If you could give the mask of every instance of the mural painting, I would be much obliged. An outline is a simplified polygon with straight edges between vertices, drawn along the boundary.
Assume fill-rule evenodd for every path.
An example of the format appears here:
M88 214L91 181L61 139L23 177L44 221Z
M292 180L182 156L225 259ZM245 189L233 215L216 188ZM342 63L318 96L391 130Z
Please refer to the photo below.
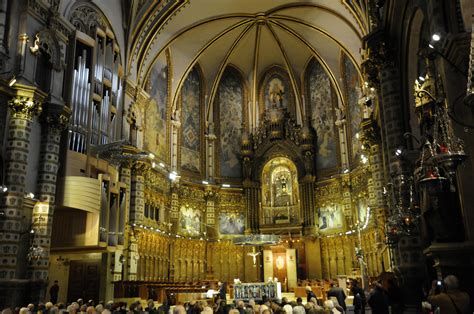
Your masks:
M232 71L226 71L220 84L219 89L219 99L220 107L219 111L220 123L220 172L221 176L238 178L241 177L240 150L241 140L241 131L243 119L242 111L243 101L243 88L241 79Z
M310 117L312 126L316 132L317 136L317 146L316 169L319 170L337 167L338 162L337 145L337 134L335 130L332 93L331 88L331 82L329 77L319 62L313 62L308 71L308 82L310 109L311 115Z
M362 117L361 109L358 103L361 96L361 86L358 72L354 64L346 54L342 54L343 71L344 75L343 77L348 109L348 113L350 124L350 129L352 148L352 160L357 162L360 158L361 152L361 143L358 137L359 127Z
M338 204L329 204L322 206L319 210L319 229L324 232L333 229L343 228L343 218L342 207Z
M200 163L201 163L200 155L201 143L201 123L200 125L201 109L200 103L201 97L201 91L200 76L196 66L188 75L183 85L181 94L182 100L182 121L181 128L182 132L181 149L181 167L186 170L199 173L201 169Z
M284 80L278 75L273 75L268 80L264 89L265 109L267 110L271 108L288 108L288 95L289 89L286 85Z
M245 218L243 213L226 213L224 212L219 214L219 230L221 234L228 234L226 235L235 234L243 234L245 227Z
M152 67L148 81L148 91L152 99L146 111L145 120L145 127L144 146L145 150L149 151L162 160L166 160L168 151L167 144L167 130L166 125L168 94L168 67L166 57L167 56L161 55Z
M202 216L200 211L190 207L182 206L180 209L180 217L179 224L181 233L192 235L198 235L201 231L201 220Z

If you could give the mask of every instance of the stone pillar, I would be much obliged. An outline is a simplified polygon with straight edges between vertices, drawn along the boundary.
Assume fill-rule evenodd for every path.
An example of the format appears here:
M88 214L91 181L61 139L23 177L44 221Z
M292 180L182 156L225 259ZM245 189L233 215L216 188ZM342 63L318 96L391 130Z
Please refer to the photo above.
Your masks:
M2 255L0 259L0 307L6 306L10 304L20 304L23 292L21 292L22 287L18 283L14 283L13 279L19 279L25 275L20 273L24 263L18 263L19 256L24 256L26 252L19 252L20 242L20 237L22 237L22 221L25 214L23 210L25 186L27 162L29 152L31 125L33 117L37 115L41 112L41 102L30 96L26 96L16 95L9 101L10 117L8 128L8 138L6 142L5 165L5 183L9 190L3 195L1 207L4 214L4 218L0 225L0 244Z
M44 249L43 253L38 260L30 261L28 269L28 278L34 281L43 281L45 284L48 279L49 259L50 244L55 203L55 199L57 178L57 173L59 166L59 159L61 132L67 128L71 111L69 108L61 104L47 104L42 116L41 117L43 123L39 167L36 192L39 200L33 208L32 223L35 231L33 245ZM39 299L44 299L46 290L42 289Z
M214 240L218 238L216 223L215 205L216 199L216 193L211 186L206 186L205 196L206 204L205 222L206 230L207 237L212 240Z
M132 244L131 243L132 236L129 234L131 233L129 224L127 225L130 221L128 213L130 212L131 178L131 172L132 162L127 161L122 163L120 169L120 173L119 178L120 182L124 183L126 187L126 197L125 204L126 204L124 209L125 213L124 221L126 222L123 232L124 232L124 240L125 248L122 253L123 258L119 257L118 261L122 264L121 280L129 280L131 249Z
M145 183L144 185L145 172L148 167L148 164L144 162L136 162L133 166L131 176L131 191L130 196L131 204L129 217L129 221L132 223L139 224L143 222L144 214L144 210L145 200L144 191Z
M179 211L179 183L177 182L172 182L171 191L171 196L170 219L170 227L169 231L174 232L172 233L177 233L178 229Z

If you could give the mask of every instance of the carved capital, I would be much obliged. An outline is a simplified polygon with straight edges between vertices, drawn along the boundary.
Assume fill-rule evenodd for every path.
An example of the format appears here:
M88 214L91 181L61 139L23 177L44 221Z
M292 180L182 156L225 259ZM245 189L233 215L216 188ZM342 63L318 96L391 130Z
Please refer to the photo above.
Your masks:
M63 105L55 104L48 104L45 108L41 117L42 122L44 126L50 130L55 131L61 132L68 127L69 121L71 114L71 109Z
M379 129L377 123L372 119L363 119L360 125L361 129L361 142L364 146L365 147L370 147L374 145L379 143L380 138L379 133Z
M135 162L132 169L135 175L144 176L145 176L147 172L150 168L150 164L147 162L142 161L138 161L136 162Z
M35 116L40 114L42 109L41 106L41 102L31 97L18 95L12 98L8 103L10 110L12 118L30 120Z

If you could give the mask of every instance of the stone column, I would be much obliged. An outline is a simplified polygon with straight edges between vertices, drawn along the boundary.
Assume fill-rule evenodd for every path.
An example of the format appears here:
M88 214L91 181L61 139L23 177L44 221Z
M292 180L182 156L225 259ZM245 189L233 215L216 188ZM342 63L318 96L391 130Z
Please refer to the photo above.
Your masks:
M178 229L179 209L179 183L177 182L172 182L171 189L170 188L171 193L171 197L170 216L169 214L170 220L170 227L168 231L170 231L174 233L177 233Z
M27 160L29 152L31 125L33 117L37 115L41 112L41 103L31 96L26 96L16 95L9 101L10 117L8 128L8 138L6 142L5 165L5 183L9 190L3 195L1 209L4 213L4 218L0 225L0 251L2 255L0 259L0 306L5 306L10 304L14 304L22 298L19 286L12 281L19 278L20 272L23 265L17 261L20 255L27 254L24 252L19 252L20 242L20 237L22 237L22 222L24 214L23 209L26 176Z
M121 280L129 280L130 262L129 264L131 254L130 253L132 244L131 242L132 238L130 228L127 224L130 222L129 216L128 214L130 210L131 188L131 172L132 162L126 161L121 164L119 178L120 182L124 183L126 187L126 196L124 212L125 217L124 218L125 224L123 232L124 236L124 242L125 246L122 252L123 258L119 257L118 261L122 264Z
M28 278L34 281L41 281L45 283L48 279L49 257L53 218L55 203L55 198L57 179L57 173L59 166L59 159L61 132L67 128L71 111L69 108L61 104L47 104L42 116L42 136L40 150L40 159L36 192L39 200L33 208L32 222L35 232L33 242L33 246L41 247L44 250L40 258L29 263L28 272ZM45 295L45 290L42 288L38 299L42 299Z
M216 193L211 186L206 186L205 196L206 204L205 222L206 230L205 230L208 238L213 240L217 239L216 215L215 211Z
M144 208L145 202L144 195L144 191L145 183L144 185L145 172L148 167L148 164L140 161L141 162L136 162L133 166L131 176L131 204L129 217L129 221L132 223L139 224L143 222L144 214Z

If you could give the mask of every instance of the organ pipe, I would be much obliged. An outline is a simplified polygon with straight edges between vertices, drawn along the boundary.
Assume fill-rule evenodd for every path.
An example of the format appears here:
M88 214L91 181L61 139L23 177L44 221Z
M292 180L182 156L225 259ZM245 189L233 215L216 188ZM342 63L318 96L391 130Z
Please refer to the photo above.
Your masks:
M79 56L77 60L77 69L74 70L73 75L72 106L73 107L72 114L73 116L71 120L72 124L72 134L70 138L70 149L79 152L85 152L85 142L87 126L87 114L90 95L90 91L91 85L89 81L89 70L86 66L87 55L87 51L83 50L82 56Z

